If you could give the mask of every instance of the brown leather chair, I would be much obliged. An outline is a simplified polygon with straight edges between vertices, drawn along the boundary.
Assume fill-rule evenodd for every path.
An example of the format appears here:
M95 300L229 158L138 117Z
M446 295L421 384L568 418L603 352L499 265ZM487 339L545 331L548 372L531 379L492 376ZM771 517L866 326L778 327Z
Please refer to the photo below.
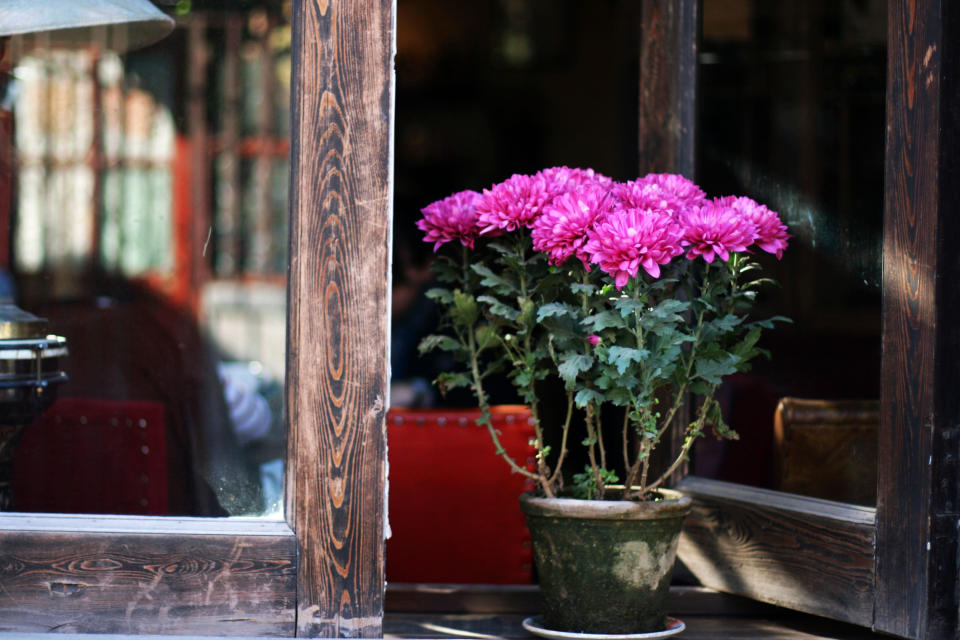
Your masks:
M864 505L874 505L876 501L877 453L877 431L879 423L879 402L875 400L831 400L784 397L779 402L775 415L775 478L780 490L819 498Z

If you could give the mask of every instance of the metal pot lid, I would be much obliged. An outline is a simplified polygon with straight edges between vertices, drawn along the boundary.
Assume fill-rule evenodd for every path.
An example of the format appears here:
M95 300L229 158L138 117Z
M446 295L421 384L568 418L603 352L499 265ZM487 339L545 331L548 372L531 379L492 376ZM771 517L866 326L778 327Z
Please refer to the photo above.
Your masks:
M11 298L0 298L0 340L42 339L46 337L47 321L32 314L16 306Z
M66 339L60 336L49 335L41 339L8 339L0 340L0 360L32 360L38 357L45 359L62 357L68 355L68 350L66 344Z

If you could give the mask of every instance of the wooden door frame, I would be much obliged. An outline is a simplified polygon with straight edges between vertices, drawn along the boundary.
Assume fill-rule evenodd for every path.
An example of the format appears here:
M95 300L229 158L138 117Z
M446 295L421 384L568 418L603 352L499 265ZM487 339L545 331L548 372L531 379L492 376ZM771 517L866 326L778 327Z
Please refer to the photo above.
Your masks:
M393 128L395 29L395 0L307 1L294 2L290 253L288 280L288 409L291 425L289 446L288 517L299 539L297 635L336 637L381 635L385 581L384 575L386 451L386 416L388 404L390 290L392 239Z
M9 513L0 515L0 632L57 631L138 634L380 636L382 625L384 574L385 481L392 199L395 0L295 0L293 6L291 209L288 293L286 520L59 515Z
M958 549L957 538L960 443L960 399L956 363L960 358L960 269L952 240L960 239L960 94L958 43L960 7L933 0L890 0L888 31L887 136L885 169L880 450L877 509L806 498L688 476L677 484L696 498L681 544L680 557L706 586L912 638L955 638L958 621ZM675 171L694 176L696 70L699 0L644 0L640 122L641 167L646 171Z

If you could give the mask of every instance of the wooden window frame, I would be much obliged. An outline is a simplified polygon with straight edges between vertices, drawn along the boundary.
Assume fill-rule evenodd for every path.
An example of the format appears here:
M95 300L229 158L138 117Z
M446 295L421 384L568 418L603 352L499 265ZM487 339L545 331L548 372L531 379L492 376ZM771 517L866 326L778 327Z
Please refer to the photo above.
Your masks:
M385 480L392 196L395 0L293 1L290 244L288 270L286 520L53 515L0 513L0 631L60 631L105 633L324 636L380 636L384 593ZM203 209L203 194L194 194L195 202Z
M290 263L289 269L287 519L283 522L3 514L0 518L0 629L201 633L214 627L217 633L376 636L382 630L386 395L391 221L393 78L395 0L294 1ZM957 4L927 0L890 0L884 252L883 345L878 504L871 510L687 477L679 483L697 499L683 545L711 551L703 574L708 585L913 638L953 638L958 621L957 506L960 397L957 391L959 268L948 240L958 236L960 195L957 98L959 57L949 35L960 33ZM643 169L693 172L698 0L643 0L643 75L641 80L640 135ZM842 608L828 602L837 594L847 597Z
M955 108L960 98L958 42L960 11L956 4L929 0L889 0L883 272L881 405L877 507L866 508L751 488L681 474L677 485L696 499L681 542L680 557L706 586L911 638L955 638L958 620L958 462L960 450L960 398L956 363L960 358L960 286L960 269L951 240L960 239L960 112ZM641 162L645 171L677 171L693 177L699 0L643 0L640 124Z

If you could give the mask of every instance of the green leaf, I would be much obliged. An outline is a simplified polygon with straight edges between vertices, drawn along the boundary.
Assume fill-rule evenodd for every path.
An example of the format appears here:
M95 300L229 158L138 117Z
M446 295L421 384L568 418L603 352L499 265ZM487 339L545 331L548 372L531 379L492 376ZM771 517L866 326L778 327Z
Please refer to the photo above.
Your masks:
M437 275L438 279L442 282L452 283L461 282L463 275L463 270L459 263L446 256L441 255L431 266L431 270Z
M471 383L470 378L465 374L461 373L443 372L436 377L435 383L443 395L450 390L457 388L469 387Z
M755 327L750 331L731 349L732 353L742 359L748 359L756 353L755 346L761 336L762 330L760 327Z
M591 284L577 283L570 284L570 289L573 293L578 294L586 294L587 296L591 296L595 294L597 290L596 286Z
M703 340L712 340L729 333L735 330L743 321L743 317L733 314L729 314L712 320L704 325L702 336Z
M574 353L561 355L561 362L558 368L558 373L565 382L568 388L572 388L579 373L587 371L593 366L594 358L587 355Z
M453 291L453 305L450 311L451 318L455 326L471 329L479 317L479 310L476 299L471 295L465 293L459 290Z
M484 303L488 311L492 314L512 322L519 316L519 310L513 308L492 296L482 295L477 298L478 301Z
M702 379L711 384L720 384L723 377L736 372L740 360L735 356L728 354L727 358L719 359L698 359L695 364L695 371L697 376Z
M619 310L622 317L625 317L635 312L641 314L642 314L648 310L648 305L644 302L627 297L620 297L614 301L614 307Z
M574 317L579 312L578 308L572 305L564 303L555 302L542 305L539 309L537 315L537 321L542 322L544 318L551 317Z
M680 322L683 320L682 315L689 309L689 303L685 301L672 298L667 298L648 310L647 315L659 319Z
M478 352L482 351L493 346L497 343L498 335L496 328L489 324L485 324L477 328L475 336L476 335L477 348Z
M582 325L593 333L598 333L603 330L609 328L616 328L614 329L626 328L626 324L623 318L619 314L612 311L604 311L588 316L581 321Z
M527 299L518 299L520 306L520 312L517 318L517 323L522 327L529 329L534 322L536 306L530 299L526 298Z
M790 324L793 322L790 318L783 316L774 316L769 318L755 321L751 324L767 329L771 329L774 327L774 323L779 322L784 322Z
M617 346L613 346L609 348L606 359L609 364L615 365L619 373L623 375L629 367L631 363L637 362L641 362L651 354L648 350Z
M689 388L692 393L700 395L708 395L713 392L713 388L709 383L699 380L690 384Z
M600 393L592 389L585 388L579 390L575 395L574 399L575 403L578 408L584 408L589 404L600 405L604 400L604 396Z
M433 334L424 337L420 342L418 346L418 350L421 355L434 350L438 349L442 351L455 352L464 348L460 342L450 336L439 334Z
M444 288L431 288L425 292L426 297L442 304L448 305L452 303L453 299L453 292Z
M481 276L481 285L492 289L499 294L504 295L511 295L516 289L514 284L502 276L496 274L489 268L484 265L476 264L472 264L471 269L476 273Z

